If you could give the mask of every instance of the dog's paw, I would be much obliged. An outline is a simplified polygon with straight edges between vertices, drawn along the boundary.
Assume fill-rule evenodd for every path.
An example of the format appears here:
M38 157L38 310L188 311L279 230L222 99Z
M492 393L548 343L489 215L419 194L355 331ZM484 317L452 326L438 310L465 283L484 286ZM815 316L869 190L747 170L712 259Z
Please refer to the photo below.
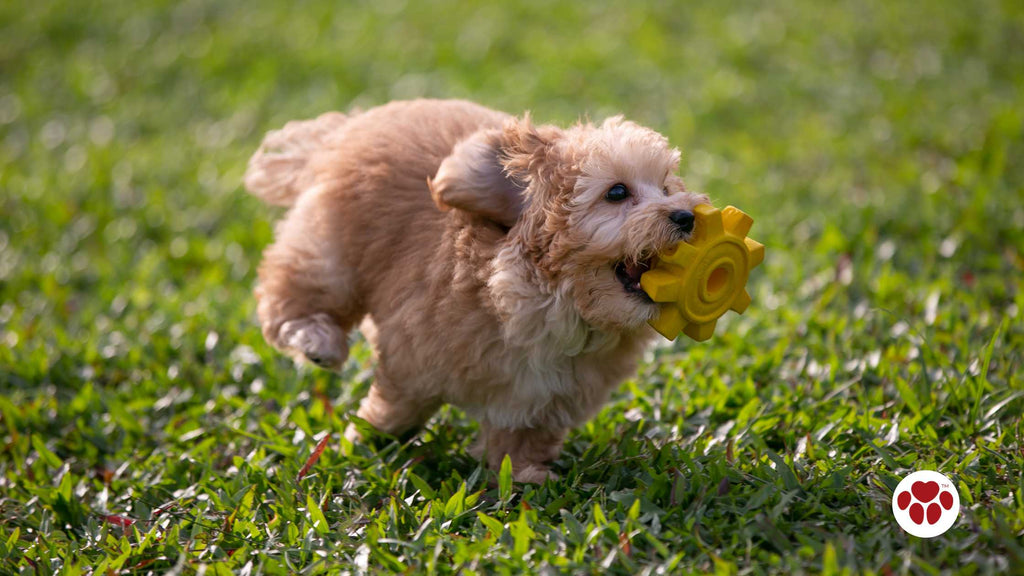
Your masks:
M278 340L283 348L291 352L300 359L304 359L323 368L336 371L340 369L348 355L348 346L346 336L327 314L318 313L308 317L284 322L280 328Z
M362 445L374 451L380 451L394 441L403 442L408 438L400 437L395 437L389 434L372 428L368 428L364 426L360 427L351 422L346 428L344 435L345 439L352 445Z
M355 425L350 423L346 428L344 435L345 439L352 444L356 444L362 442L363 438L363 435Z
M559 475L553 472L546 466L539 464L530 464L523 468L513 471L513 478L516 482L536 484L542 484L547 480L559 480Z

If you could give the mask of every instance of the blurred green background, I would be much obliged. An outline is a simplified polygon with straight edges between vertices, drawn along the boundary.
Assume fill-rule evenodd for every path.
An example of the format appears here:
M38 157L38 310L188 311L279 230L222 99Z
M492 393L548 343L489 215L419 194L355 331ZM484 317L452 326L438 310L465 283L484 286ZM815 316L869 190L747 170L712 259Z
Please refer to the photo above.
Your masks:
M211 565L235 571L262 554L261 570L285 570L283 558L314 573L368 558L388 570L598 570L699 570L924 572L966 564L992 574L1023 562L1024 482L1021 478L1024 236L1024 5L1013 0L680 3L208 1L7 1L0 6L0 468L6 570L86 568L102 561L119 568ZM277 214L240 190L241 173L264 133L289 120L420 96L463 99L561 124L619 113L662 132L684 152L681 173L691 188L750 213L769 257L750 280L754 304L744 316L725 317L713 341L659 347L609 408L569 440L558 485L517 491L532 512L494 492L462 451L474 427L456 411L445 411L419 440L346 458L327 451L316 479L292 483L317 434L343 430L346 411L367 384L372 366L360 345L342 378L295 369L263 344L254 316L254 271ZM928 465L954 475L966 510L959 526L936 541L912 540L896 528L886 507L898 477ZM292 535L273 518L310 522L306 493L322 504L333 532ZM139 534L163 534L163 545L143 545L103 521L107 512L137 517ZM504 533L451 503L460 486L501 523ZM181 516L160 521L151 512L166 501L177 501ZM408 525L394 511L396 496L410 497ZM254 532L222 526L247 514Z

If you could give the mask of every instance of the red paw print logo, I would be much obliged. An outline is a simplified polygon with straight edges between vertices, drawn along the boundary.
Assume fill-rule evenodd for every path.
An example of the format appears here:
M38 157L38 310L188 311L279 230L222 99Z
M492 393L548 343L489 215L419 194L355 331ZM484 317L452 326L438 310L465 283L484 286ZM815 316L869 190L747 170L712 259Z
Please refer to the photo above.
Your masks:
M935 537L947 531L955 522L958 516L960 507L959 496L953 484L946 476L934 471L918 471L907 476L899 484L894 492L892 507L894 516L901 527L911 535L923 538Z

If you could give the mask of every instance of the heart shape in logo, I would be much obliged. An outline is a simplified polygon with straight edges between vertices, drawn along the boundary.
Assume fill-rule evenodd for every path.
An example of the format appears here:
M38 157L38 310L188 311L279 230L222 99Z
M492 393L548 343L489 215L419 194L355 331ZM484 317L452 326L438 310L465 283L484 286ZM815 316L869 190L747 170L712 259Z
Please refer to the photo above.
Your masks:
M917 481L912 484L911 489L914 496L920 501L926 503L930 501L938 495L940 488L938 483L934 481L926 481L928 482Z

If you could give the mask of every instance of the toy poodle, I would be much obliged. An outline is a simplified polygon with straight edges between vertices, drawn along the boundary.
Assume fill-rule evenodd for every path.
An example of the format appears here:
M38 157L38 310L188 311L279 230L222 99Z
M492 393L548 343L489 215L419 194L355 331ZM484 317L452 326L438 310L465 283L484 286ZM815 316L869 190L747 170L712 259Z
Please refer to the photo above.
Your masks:
M693 208L709 199L687 191L676 172L681 154L660 134L617 116L598 124L580 123L568 128L534 124L527 113L518 118L466 101L418 100L393 102L358 114L327 113L313 120L291 122L268 134L249 163L245 187L268 203L289 207L259 268L258 313L266 341L284 352L327 368L338 369L348 355L347 333L359 326L376 354L374 381L356 414L380 431L397 436L420 427L443 402L457 406L480 423L480 436L471 452L496 470L507 453L517 482L541 482L553 476L548 464L557 457L568 430L594 416L618 384L634 372L643 349L655 333L645 323L660 311L640 287L639 280L659 251L688 238L694 227ZM358 441L358 431L350 425L347 436Z

